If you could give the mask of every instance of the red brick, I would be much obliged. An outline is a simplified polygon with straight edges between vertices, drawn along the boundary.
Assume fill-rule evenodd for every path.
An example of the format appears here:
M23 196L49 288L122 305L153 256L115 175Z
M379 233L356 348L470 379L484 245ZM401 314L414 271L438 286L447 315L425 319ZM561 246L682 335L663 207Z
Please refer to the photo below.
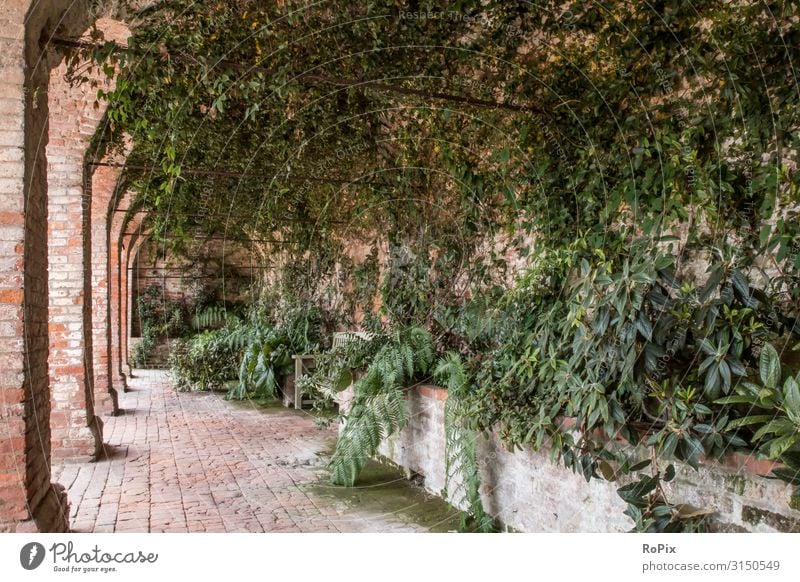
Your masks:
M20 213L16 212L12 212L0 211L0 224L5 225L24 225L24 215Z
M21 304L23 300L23 289L6 289L4 290L0 290L0 304Z

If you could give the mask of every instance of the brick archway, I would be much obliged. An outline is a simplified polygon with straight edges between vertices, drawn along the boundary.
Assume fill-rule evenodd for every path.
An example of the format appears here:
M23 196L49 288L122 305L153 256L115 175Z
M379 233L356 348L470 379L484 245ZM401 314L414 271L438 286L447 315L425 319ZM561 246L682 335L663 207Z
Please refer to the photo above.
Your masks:
M116 199L115 194L122 170L115 166L96 166L91 178L91 302L90 306L93 353L94 387L93 393L96 415L116 415L119 410L117 391L124 389L124 385L114 373L112 304L119 290L114 287L120 283L112 274L115 265L113 255L117 245L113 242L111 229ZM120 160L116 157L111 161L115 164Z
M92 317L93 284L102 278L102 268L92 279L92 221L91 184L84 170L84 155L102 113L71 88L60 84L61 56L47 44L54 35L72 38L82 35L102 15L89 9L97 3L86 0L5 0L0 25L0 124L0 232L0 420L0 531L67 531L68 514L64 489L51 483L50 463L54 445L62 450L56 456L92 456L100 446L99 426L94 417L95 390L93 365L102 361L102 337L93 347L97 321ZM105 409L113 396L106 388ZM60 107L71 100L76 108ZM98 231L95 243L103 236Z
M114 412L113 395L109 390L107 373L103 373L105 337L100 328L107 325L107 319L98 306L97 285L105 280L106 222L102 206L107 208L119 174L111 169L86 164L92 138L100 129L105 108L94 100L95 89L89 85L71 86L66 78L67 66L63 60L51 71L48 91L49 127L49 142L47 146L48 180L48 245L50 345L49 360L52 409L51 418L53 459L90 460L97 457L102 446L102 422L99 412ZM102 18L93 24L109 40L124 42L131 32L118 21ZM112 85L99 70L89 77L106 90Z
M142 244L149 238L150 232L143 228L143 222L146 215L142 213L137 213L125 224L121 235L123 254L122 270L124 272L120 294L122 302L122 323L121 327L123 346L123 363L127 376L132 375L132 368L129 362L129 356L131 347L131 334L134 309L132 275L137 257Z

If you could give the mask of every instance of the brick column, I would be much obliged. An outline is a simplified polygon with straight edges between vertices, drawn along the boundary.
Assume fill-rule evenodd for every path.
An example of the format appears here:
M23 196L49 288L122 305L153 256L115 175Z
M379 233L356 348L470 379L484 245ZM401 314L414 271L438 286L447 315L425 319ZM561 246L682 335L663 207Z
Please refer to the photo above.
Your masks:
M0 532L63 531L68 530L68 507L63 488L51 484L50 463L50 406L47 373L48 333L47 327L48 291L47 286L46 169L44 149L47 139L47 93L48 65L39 58L37 47L25 40L30 35L24 24L28 9L29 0L5 0L0 15ZM29 26L34 28L38 19L30 18Z
M70 320L49 321L48 240L48 166L46 154L49 138L49 75L57 58L46 50L48 40L55 33L69 38L82 34L94 20L88 0L50 0L41 3L30 0L2 0L0 15L0 532L67 532L69 512L65 488L51 482L51 395L48 384L49 333L67 344L85 323L88 311L78 316L77 328ZM64 265L85 262L90 248L85 244L78 228L79 237L63 237L74 252L57 255L52 272L62 272ZM78 215L86 215L81 204L83 179L71 184L66 166L54 168L63 173L52 190L59 196L77 196ZM57 108L53 117L69 125L86 140L92 131L76 117L65 118ZM75 287L69 287L76 305L81 302L92 282L83 277ZM76 377L87 378L82 350L91 348L91 342L78 346ZM60 161L55 149L67 146L55 139L53 165L66 165L68 151ZM64 215L53 215L74 225L73 208L69 203ZM83 413L84 425L90 424L91 399ZM72 314L71 303L59 297L59 302ZM69 440L76 436L75 430L64 433ZM86 230L82 219L77 222Z
M91 293L92 262L90 258L91 198L85 184L88 178L84 170L84 157L102 116L102 110L93 108L94 99L88 86L70 87L65 79L66 65L62 63L51 72L49 97L51 117L50 126L50 141L47 147L48 171L48 235L50 331L49 368L53 410L51 416L54 458L87 460L96 458L102 444L102 424L95 414L93 380Z
M121 292L123 307L123 317L122 334L124 349L124 364L128 375L133 374L129 361L129 357L131 330L131 323L133 319L133 311L136 307L133 303L133 274L132 270L141 245L147 238L147 234L140 229L145 216L142 212L132 218L125 227L122 239L123 243L122 261L121 265L123 285Z
M123 336L125 332L123 321L123 302L122 291L124 287L122 269L122 235L125 224L125 210L129 208L135 196L133 192L128 191L120 197L109 217L109 287L108 292L110 327L110 340L111 382L114 389L119 393L127 390L126 377L123 371L123 365L126 360L125 356Z
M95 410L96 414L115 415L118 411L118 402L117 391L113 379L112 364L113 360L110 329L111 313L110 294L111 266L109 209L121 170L117 168L99 166L92 175L91 224L92 300L91 304Z

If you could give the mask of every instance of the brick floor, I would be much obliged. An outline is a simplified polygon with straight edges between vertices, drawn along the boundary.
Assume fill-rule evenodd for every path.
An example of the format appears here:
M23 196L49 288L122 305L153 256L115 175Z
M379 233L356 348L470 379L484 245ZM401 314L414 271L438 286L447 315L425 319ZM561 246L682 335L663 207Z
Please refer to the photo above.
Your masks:
M106 457L94 463L61 465L53 468L54 480L66 486L70 497L72 530L79 532L292 532L383 531L429 531L431 524L421 525L403 511L367 509L315 491L324 490L324 469L335 440L335 428L319 430L307 413L286 409L264 411L244 403L227 402L215 393L175 393L165 372L137 370L128 392L120 395L121 416L105 419ZM419 490L409 484L407 496L403 488L398 510L422 503Z

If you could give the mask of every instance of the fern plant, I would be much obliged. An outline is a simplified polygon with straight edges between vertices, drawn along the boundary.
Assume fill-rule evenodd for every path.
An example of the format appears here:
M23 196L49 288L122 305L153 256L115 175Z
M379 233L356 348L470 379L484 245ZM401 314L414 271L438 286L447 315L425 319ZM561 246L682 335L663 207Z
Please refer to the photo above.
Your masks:
M414 327L392 334L371 361L364 376L355 382L353 405L340 436L330 464L332 484L352 487L369 458L375 454L381 442L407 425L408 411L403 389L408 386L418 377L427 373L434 360L433 340L428 332L421 328Z
M408 411L403 391L400 387L391 387L386 391L366 396L353 406L337 443L336 450L331 461L331 480L335 485L353 486L368 459L374 455L382 441L405 427L408 420Z
M470 520L475 530L482 532L494 531L494 520L484 509L480 494L481 481L476 452L476 432L469 425L468 390L471 380L460 354L449 352L439 362L433 374L449 391L445 406L445 491L456 507L466 507L466 511L462 512L461 523L462 530L468 529Z
M197 311L191 320L191 326L193 331L197 332L212 328L218 328L233 320L239 319L222 305L215 305L209 306Z

